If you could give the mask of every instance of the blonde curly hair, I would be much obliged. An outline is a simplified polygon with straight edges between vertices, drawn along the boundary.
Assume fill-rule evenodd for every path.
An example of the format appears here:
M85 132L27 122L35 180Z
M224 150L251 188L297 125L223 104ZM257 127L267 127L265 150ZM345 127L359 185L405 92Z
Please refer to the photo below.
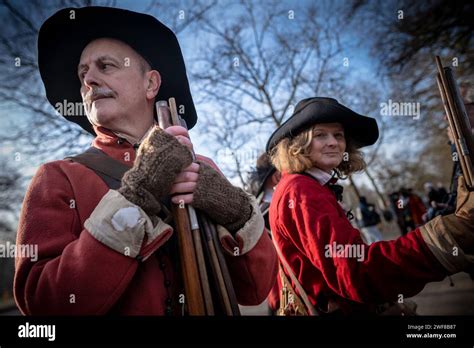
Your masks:
M314 164L310 157L312 140L314 136L314 131L315 125L313 127L299 134L292 139L286 138L280 141L270 152L270 157L273 164L280 172L286 172L291 174L296 173L301 173L314 166ZM343 161L334 169L338 178L343 178L353 173L364 170L366 167L362 152L358 149L351 139L346 137L346 152Z

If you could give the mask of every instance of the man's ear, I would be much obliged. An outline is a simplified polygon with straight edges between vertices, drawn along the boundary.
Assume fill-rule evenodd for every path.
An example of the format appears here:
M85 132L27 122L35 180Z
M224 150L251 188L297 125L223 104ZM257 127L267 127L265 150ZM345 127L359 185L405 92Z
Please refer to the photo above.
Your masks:
M152 70L146 73L146 84L147 82L146 90L146 96L148 100L153 100L156 96L158 93L159 89L161 85L161 77L158 71L154 70Z

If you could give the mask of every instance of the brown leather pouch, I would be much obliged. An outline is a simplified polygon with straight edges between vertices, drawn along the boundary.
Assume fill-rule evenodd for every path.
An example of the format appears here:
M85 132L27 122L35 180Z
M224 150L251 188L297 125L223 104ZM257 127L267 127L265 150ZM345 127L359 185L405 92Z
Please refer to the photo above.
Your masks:
M280 292L280 306L277 312L277 316L305 316L309 315L307 310L302 300L295 291L280 265L279 274L282 286Z

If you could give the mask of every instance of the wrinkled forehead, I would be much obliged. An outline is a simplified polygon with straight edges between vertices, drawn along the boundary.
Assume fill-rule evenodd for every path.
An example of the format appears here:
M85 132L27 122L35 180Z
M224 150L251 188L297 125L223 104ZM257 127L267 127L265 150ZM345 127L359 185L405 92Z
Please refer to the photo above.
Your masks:
M134 49L124 42L117 39L109 38L98 38L88 43L83 49L80 57L79 64L82 64L89 60L94 60L102 56L109 56L113 57L117 59L123 59L125 58L136 59L140 56Z

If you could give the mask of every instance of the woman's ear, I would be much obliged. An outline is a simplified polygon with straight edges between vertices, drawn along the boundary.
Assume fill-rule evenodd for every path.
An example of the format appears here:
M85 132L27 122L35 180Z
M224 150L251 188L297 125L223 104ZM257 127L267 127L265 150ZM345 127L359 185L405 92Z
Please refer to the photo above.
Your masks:
M146 82L147 80L146 96L148 100L153 100L156 96L158 93L159 89L161 85L161 76L158 71L154 70L152 70L146 73L147 78Z

